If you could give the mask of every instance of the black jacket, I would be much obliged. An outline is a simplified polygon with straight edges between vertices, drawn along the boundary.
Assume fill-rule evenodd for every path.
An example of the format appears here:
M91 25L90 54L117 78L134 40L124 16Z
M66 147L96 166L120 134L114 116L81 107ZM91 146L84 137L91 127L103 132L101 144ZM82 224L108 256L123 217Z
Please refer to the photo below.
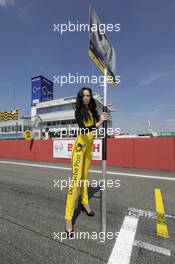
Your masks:
M85 133L89 132L87 131L93 131L91 130L97 129L96 125L96 121L97 123L100 119L99 120L99 115L93 116L94 122L94 124L90 126L85 126L83 121L83 117L81 113L80 109L76 109L75 112L75 119L79 127L80 128L84 128Z

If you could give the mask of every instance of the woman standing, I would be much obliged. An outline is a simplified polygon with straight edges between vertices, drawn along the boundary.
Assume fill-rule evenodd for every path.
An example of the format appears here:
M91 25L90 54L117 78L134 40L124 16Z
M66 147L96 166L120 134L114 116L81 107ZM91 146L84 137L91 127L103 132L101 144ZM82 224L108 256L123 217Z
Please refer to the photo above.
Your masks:
M72 154L72 177L71 184L69 185L66 202L65 214L66 226L65 230L68 237L72 237L73 231L72 220L76 201L78 197L79 186L80 187L81 199L81 207L83 211L85 211L88 216L93 216L96 214L91 211L88 200L88 173L89 169L92 159L92 149L93 141L95 137L93 130L98 129L103 122L108 119L108 114L103 111L99 117L96 107L96 104L92 94L92 89L84 87L77 92L75 115L75 119L78 124L80 131L73 145Z

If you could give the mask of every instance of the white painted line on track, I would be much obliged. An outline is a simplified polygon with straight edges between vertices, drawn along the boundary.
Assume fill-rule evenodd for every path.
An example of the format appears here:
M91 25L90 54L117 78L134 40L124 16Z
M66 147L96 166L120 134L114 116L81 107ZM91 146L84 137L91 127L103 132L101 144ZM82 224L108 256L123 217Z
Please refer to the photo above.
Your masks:
M174 178L161 176L146 175L140 174L125 173L119 172L107 172L107 174L122 176L135 177L141 178L152 179L167 180L171 181L175 181L175 176Z
M63 167L54 166L50 165L39 164L31 163L12 162L4 161L0 161L1 164L5 164L16 165L25 166L34 167L45 168L56 169L71 170L71 168Z
M168 249L160 247L147 243L140 241L135 240L134 242L134 246L135 246L148 250L152 251L156 253L162 254L167 256L171 256L171 251Z
M118 236L115 243L111 254L108 261L108 264L129 264L130 262L131 255L134 242L138 221L138 217L128 216L127 215L124 219L123 223Z
M135 208L129 207L128 210L128 214L134 216L138 216L150 218L157 219L157 217L156 212L145 210Z
M175 177L167 177L161 176L149 175L139 174L131 173L115 172L111 171L107 171L107 174L112 175L122 176L133 177L140 178L153 179L160 180L175 181ZM40 164L30 163L17 162L5 161L0 161L1 164L9 164L13 165L28 166L34 167L45 168L60 170L67 170L71 171L73 169L70 167L65 167L49 165ZM102 171L100 170L89 170L89 172L98 173L100 173L101 175Z
M134 216L138 216L150 218L155 219L157 219L157 215L156 212L144 210L130 207L128 208L129 214L129 215ZM167 218L175 219L175 215L167 214L163 215Z

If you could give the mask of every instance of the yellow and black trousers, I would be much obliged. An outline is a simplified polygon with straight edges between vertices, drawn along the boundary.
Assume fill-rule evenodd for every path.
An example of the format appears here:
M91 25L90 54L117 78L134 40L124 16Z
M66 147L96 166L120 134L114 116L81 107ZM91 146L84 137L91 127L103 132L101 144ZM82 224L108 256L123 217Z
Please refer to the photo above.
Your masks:
M81 203L84 204L88 204L88 178L89 168L91 164L92 158L92 150L94 137L95 137L92 131L89 132L84 134L79 134L76 139L73 145L72 152L71 162L72 164L72 177L71 182L68 188L67 196L66 200L65 217L66 220L72 220L74 212L76 202L79 194L79 190L80 190L81 198Z

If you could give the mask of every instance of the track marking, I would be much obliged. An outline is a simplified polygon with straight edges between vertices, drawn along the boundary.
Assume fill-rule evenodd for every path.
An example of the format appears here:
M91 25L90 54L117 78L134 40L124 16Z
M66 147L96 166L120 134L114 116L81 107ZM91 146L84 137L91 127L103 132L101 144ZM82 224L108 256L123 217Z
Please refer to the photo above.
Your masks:
M140 241L135 240L134 242L134 246L135 246L148 250L161 254L168 256L171 256L171 251L168 249L160 247L147 243Z
M135 236L138 222L138 217L128 216L127 215L124 219L123 223L118 236L115 243L112 251L108 261L108 264L129 264L130 262L131 255L134 241Z
M156 212L144 210L130 207L128 208L129 214L129 215L138 216L150 218L155 219L157 219L157 215ZM165 214L165 217L168 218L175 219L175 215Z
M154 190L155 192L155 202L156 206L157 220L157 235L165 238L169 238L168 229L167 225L166 220L164 209L163 201L160 189L156 189Z
M119 172L107 171L107 174L112 175L124 176L140 178L152 179L161 180L175 181L175 176L174 178L168 177L159 176L149 175L138 174L126 173ZM0 161L1 164L9 164L13 165L28 166L34 167L45 168L60 170L67 170L71 171L73 169L71 168L58 166L48 165L41 164L29 163L10 162L8 161ZM89 170L89 172L97 173L101 174L103 172L100 170Z

